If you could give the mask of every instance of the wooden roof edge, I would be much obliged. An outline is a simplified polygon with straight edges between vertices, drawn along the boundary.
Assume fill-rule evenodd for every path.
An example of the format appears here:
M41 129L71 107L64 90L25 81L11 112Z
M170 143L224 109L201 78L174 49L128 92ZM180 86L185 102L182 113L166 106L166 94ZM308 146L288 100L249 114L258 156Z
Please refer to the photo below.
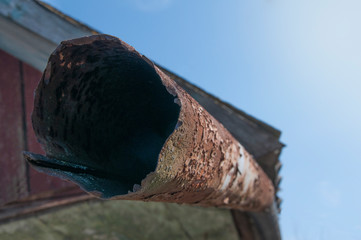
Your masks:
M166 72L168 74L172 75L172 77L176 78L176 80L180 81L192 89L196 90L195 91L205 95L210 99L216 103L218 105L222 105L227 107L233 112L236 114L240 115L241 117L246 119L246 120L258 125L259 127L268 132L278 139L279 139L281 135L281 131L252 116L241 110L229 103L224 101L217 97L211 94L199 87L192 83L191 83L173 72L164 67L159 65L160 64L156 64L161 70ZM282 142L282 147L285 146Z
M57 10L38 0L0 0L0 16L8 19L25 29L41 37L45 40L57 45L65 39L77 38L98 33L97 31L64 14Z
M66 14L59 10L44 2L40 0L32 0L36 3L48 11L49 11L54 14L66 21L76 26L77 27L84 29L85 31L89 31L89 33L94 34L100 34L100 31L96 30L88 25Z

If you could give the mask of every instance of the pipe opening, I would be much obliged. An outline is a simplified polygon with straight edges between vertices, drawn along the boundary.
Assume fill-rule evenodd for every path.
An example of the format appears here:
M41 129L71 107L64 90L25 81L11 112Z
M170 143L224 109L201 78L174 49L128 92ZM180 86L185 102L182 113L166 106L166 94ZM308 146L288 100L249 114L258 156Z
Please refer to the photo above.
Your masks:
M167 91L154 67L135 52L131 51L119 41L112 39L81 44L81 40L77 39L80 44L71 44L71 41L63 42L51 56L46 69L36 91L32 120L34 129L39 141L43 146L46 152L46 157L37 154L25 153L26 157L31 164L42 171L74 181L88 192L96 192L104 198L125 194L133 189L134 184L141 185L141 180L156 169L158 156L162 147L177 125L180 107L174 97Z

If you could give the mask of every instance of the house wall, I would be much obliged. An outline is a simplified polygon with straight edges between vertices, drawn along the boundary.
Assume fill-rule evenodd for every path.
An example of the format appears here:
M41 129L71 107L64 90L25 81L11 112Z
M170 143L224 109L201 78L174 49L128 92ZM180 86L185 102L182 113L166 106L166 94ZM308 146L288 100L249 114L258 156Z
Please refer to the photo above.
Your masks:
M57 178L40 173L30 168L23 158L22 153L23 150L39 153L44 153L34 134L31 122L31 114L33 107L33 101L34 91L41 77L42 73L29 65L23 62L0 49L0 187L0 207L7 203L23 199L29 196L64 188L74 186L73 184Z

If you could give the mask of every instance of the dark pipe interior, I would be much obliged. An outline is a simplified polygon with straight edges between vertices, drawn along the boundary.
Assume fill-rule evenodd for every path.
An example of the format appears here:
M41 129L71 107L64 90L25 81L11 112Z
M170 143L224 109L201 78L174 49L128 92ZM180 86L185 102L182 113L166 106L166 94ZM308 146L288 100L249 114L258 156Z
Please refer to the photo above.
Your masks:
M50 57L49 62L35 95L35 108L32 116L33 126L40 143L44 146L47 156L28 154L27 159L37 168L48 173L69 179L77 183L87 191L98 192L105 198L126 193L133 188L133 184L140 184L147 174L155 170L159 153L163 145L176 126L180 108L174 101L175 97L167 92L154 68L138 54L127 51L119 41L102 41L84 45L64 45L60 48Z

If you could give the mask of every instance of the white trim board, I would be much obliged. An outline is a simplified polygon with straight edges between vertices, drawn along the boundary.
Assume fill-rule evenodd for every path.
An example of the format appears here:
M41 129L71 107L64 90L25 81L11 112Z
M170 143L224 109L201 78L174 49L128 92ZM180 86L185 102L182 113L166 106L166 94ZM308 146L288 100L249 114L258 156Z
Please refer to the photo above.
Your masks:
M19 59L27 63L41 71L45 68L46 63L50 54L62 40L76 38L84 36L92 35L92 32L87 29L74 25L65 19L55 14L42 6L33 0L0 0L0 48Z

